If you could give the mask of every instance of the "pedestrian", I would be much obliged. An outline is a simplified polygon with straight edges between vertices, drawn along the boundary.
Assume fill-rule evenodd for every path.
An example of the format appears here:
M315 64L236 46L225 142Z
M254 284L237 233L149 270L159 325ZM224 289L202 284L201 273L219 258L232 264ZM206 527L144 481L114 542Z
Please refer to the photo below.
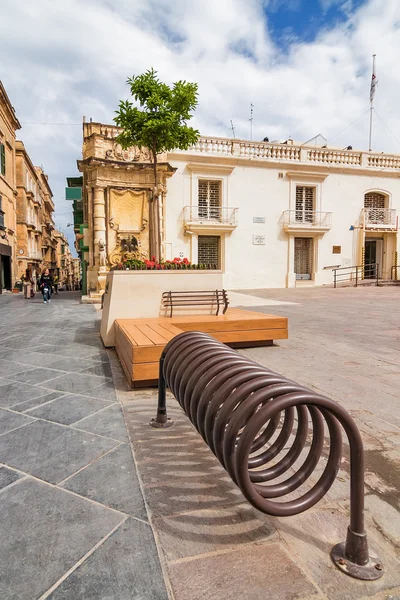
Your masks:
M44 300L44 303L46 303L46 298L48 298L48 302L50 303L51 302L51 298L52 290L54 284L52 276L49 271L49 269L46 269L44 273L42 275L40 281L40 285ZM45 295L45 289L47 289L48 290L47 295Z
M25 299L29 299L31 297L31 293L33 282L32 273L30 268L28 267L25 272L25 275L23 276L24 296Z
M59 282L58 276L56 273L54 276L53 282L54 280L54 290L56 295L58 295L58 280Z

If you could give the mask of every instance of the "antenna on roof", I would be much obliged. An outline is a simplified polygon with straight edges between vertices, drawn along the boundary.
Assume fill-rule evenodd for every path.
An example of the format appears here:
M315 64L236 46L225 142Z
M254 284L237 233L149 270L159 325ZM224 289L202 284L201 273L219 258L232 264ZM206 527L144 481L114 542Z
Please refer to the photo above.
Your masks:
M235 138L235 132L234 125L232 120L230 120L231 127L233 135L233 138Z
M252 142L253 128L253 110L254 106L252 102L250 105L251 109L251 116L249 120L250 122L250 139Z

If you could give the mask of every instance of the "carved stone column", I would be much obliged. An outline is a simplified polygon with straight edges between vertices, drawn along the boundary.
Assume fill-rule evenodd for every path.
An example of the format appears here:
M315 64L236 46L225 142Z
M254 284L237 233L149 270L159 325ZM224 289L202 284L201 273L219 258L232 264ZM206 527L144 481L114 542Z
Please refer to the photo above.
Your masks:
M95 264L98 270L97 287L97 291L100 292L104 291L107 271L106 258L107 254L106 245L106 212L104 191L105 187L96 185L94 189L93 204L93 230L94 252Z

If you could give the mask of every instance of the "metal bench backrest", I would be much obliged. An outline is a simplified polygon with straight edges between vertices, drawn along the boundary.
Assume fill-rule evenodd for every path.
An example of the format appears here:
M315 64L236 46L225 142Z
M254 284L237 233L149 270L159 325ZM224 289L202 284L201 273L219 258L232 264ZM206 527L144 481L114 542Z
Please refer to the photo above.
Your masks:
M217 305L215 314L218 315L221 307L224 315L228 308L229 303L226 290L222 290L194 291L170 291L162 293L162 303L163 307L170 310L170 317L173 317L173 308L176 307L198 306L200 307Z

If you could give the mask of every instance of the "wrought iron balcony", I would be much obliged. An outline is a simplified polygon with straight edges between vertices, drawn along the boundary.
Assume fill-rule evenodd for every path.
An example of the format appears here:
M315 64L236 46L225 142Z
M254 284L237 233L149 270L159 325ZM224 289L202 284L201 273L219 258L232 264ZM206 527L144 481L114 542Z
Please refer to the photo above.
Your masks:
M284 230L288 232L307 232L312 231L320 233L323 233L330 230L332 226L332 212L322 212L298 210L288 210L283 212L281 220Z
M398 228L398 218L396 215L396 209L380 208L364 208L362 211L362 217L365 229L384 230L392 230L396 231Z
M185 206L183 210L183 221L186 230L203 230L226 231L231 231L237 227L238 223L238 208L215 206Z

